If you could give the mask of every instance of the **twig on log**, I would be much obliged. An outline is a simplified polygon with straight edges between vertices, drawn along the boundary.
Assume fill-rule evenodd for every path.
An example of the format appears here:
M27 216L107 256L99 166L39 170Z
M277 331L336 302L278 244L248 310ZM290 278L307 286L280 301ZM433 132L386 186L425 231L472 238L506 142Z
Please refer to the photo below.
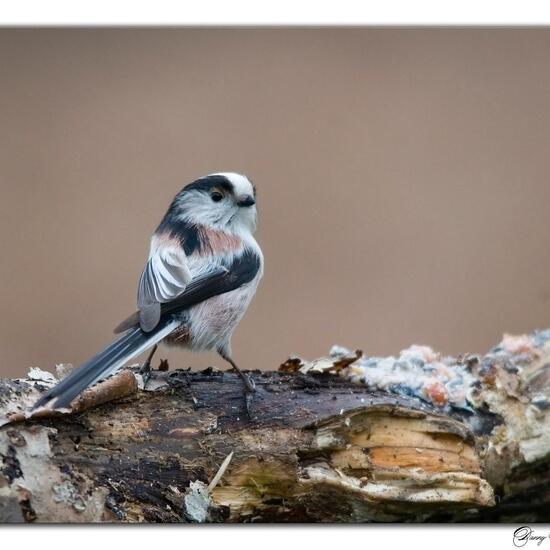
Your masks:
M7 412L3 417L0 417L0 427L4 424L24 421L25 420L52 417L67 414L75 414L80 413L86 410L130 395L138 391L138 381L134 373L125 369L111 377L86 390L71 402L70 406L65 409L38 408L32 411L30 409L33 403L30 399L24 400L26 407L22 408L21 403L17 404L19 410L14 410Z

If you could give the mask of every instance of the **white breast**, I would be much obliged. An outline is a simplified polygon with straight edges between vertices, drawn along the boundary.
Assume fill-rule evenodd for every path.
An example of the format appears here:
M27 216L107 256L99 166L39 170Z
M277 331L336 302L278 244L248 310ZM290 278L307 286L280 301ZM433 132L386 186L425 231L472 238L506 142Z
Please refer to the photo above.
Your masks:
M259 282L263 274L263 256L260 248L251 235L242 244L248 248L252 248L258 255L260 259L260 268L253 280L237 289L209 299L189 309L187 315L190 340L186 346L195 351L201 351L219 348L224 345L228 345L232 334L245 313L256 291ZM212 265L221 262L222 257L217 256L190 260L189 267L193 276L212 269Z

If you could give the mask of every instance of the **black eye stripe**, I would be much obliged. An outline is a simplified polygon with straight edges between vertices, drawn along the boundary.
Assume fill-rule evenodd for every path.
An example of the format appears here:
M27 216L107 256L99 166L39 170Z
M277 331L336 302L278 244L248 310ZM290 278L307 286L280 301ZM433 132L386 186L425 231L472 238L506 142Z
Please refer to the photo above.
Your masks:
M228 192L233 192L233 186L229 181L224 178L220 185L221 188Z
M233 192L233 186L227 178L223 176L215 175L217 176L207 176L199 179L184 187L183 192L187 191L196 190L207 192L210 192L213 188L217 188L222 189L230 193Z

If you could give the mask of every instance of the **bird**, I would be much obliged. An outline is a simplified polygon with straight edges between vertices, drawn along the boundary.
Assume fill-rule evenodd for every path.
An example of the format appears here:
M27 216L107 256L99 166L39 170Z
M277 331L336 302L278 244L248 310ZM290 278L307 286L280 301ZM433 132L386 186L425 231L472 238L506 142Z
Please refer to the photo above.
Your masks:
M264 261L262 251L254 236L257 224L256 188L246 176L232 172L218 172L201 177L184 186L176 195L151 238L148 258L139 280L137 295L137 311L117 326L114 332L121 336L68 375L37 400L32 410L44 407L57 410L67 408L72 401L86 389L117 372L133 358L151 348L149 355L139 371L145 376L149 375L153 356L160 342L194 351L214 350L231 365L242 381L246 408L248 416L255 387L253 380L244 373L232 358L231 337L251 302L263 273Z

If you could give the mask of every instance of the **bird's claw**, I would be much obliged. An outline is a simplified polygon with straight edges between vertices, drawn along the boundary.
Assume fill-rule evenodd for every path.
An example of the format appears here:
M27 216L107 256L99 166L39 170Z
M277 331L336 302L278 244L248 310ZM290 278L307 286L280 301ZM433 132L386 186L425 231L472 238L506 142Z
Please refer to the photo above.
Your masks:
M150 363L144 363L139 370L139 374L142 376L143 384L143 390L145 390L148 383L151 377L152 372Z
M151 369L152 371L151 365L152 359L155 353L158 348L158 344L155 344L152 348L150 352L145 361L139 370L139 374L142 375L143 381L143 389L145 390L151 376Z
M256 391L256 386L254 380L245 374L243 380L244 384L244 388L243 392L245 401L245 407L248 419L252 421L252 408L253 396Z

